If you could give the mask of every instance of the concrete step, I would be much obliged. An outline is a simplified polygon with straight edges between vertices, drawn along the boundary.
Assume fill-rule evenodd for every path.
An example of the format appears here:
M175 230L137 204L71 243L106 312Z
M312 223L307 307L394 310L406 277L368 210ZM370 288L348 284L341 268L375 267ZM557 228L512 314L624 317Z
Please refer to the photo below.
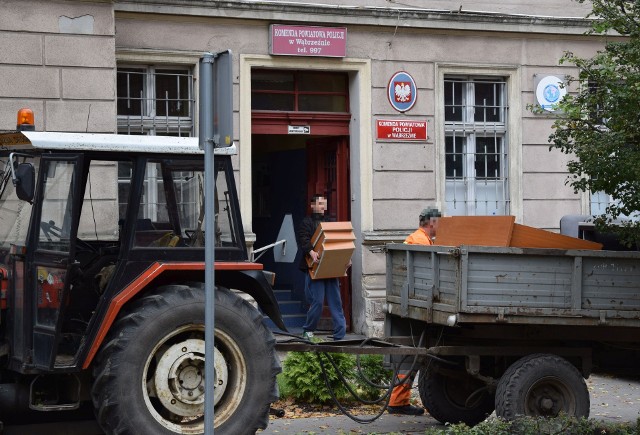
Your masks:
M304 314L286 314L282 315L285 325L288 329L293 328L301 328L304 324L306 320L306 313ZM268 328L274 330L278 329L276 326L268 316L264 316L264 321Z
M289 301L278 301L279 306L281 314L285 315L294 314L300 314L305 313L303 306L301 301L287 300Z
M278 303L281 314L282 314L284 323L287 328L301 328L306 319L306 308L300 300L292 300L292 291L289 289L274 289L274 294ZM265 316L265 321L268 327L271 329L277 330L277 328L269 318Z
M277 300L280 301L290 301L291 299L291 290L287 289L274 289L274 294Z

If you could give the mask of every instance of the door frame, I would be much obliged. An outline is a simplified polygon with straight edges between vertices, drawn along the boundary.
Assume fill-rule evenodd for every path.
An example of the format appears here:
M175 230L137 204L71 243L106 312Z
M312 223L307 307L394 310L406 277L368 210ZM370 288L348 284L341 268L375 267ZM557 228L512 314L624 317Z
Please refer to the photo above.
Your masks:
M327 211L332 219L342 222L351 220L349 170L349 142L347 136L332 136L315 139L309 139L306 144L307 156L307 198L311 198L315 194L323 194L328 200L328 207ZM351 272L349 269L347 276L339 278L341 299L348 329L351 325L351 315L352 301L351 292L352 288L351 277ZM326 154L335 152L335 192L331 191L327 192L327 175ZM325 309L322 317L329 317L329 312Z
M241 199L241 211L246 232L251 236L252 220L252 176L251 157L253 124L251 106L251 69L258 68L298 69L342 71L348 72L350 76L349 87L351 117L348 130L345 134L349 136L351 171L352 179L358 180L358 186L353 186L352 192L357 199L352 204L352 216L354 228L358 232L373 230L373 180L372 113L372 98L371 59L347 58L334 59L328 58L317 58L310 64L307 58L250 54L239 54L239 83L240 91L238 107L240 123L239 132L241 153L239 153L240 169L239 195ZM354 258L354 266L361 271L361 262L358 254ZM356 251L361 252L360 247L356 245Z

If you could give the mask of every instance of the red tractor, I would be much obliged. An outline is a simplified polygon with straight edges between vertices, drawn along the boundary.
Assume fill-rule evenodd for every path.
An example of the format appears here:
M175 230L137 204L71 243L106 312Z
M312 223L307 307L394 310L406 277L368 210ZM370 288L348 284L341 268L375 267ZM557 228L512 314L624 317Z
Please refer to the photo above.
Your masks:
M271 331L263 324L263 311L278 327L285 329L272 288L273 276L248 259L231 161L236 147L217 148L214 161L217 192L208 195L206 209L204 194L204 155L195 138L16 131L0 134L0 283L0 418L5 425L50 418L58 413L93 406L100 427L108 434L202 434L204 425L205 236L203 226L205 213L215 213L215 236L206 238L215 242L215 433L241 435L267 426L270 404L277 398L276 375L281 371ZM254 297L260 311L238 294L237 290Z

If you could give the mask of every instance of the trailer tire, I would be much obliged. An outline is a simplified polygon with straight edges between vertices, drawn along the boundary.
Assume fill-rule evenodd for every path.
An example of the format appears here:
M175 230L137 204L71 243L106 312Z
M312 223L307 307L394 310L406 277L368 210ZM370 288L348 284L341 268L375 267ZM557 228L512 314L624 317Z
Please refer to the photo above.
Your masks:
M97 357L94 369L93 402L99 424L107 434L158 435L184 433L195 434L204 433L204 291L196 286L171 285L158 288L154 293L143 297L124 310L114 324ZM217 288L215 292L215 343L216 387L214 396L215 410L215 432L222 435L253 434L259 429L264 429L268 423L270 404L277 399L276 375L282 370L274 348L275 340L263 323L261 314L247 302L226 289Z
M590 408L590 401L589 394L585 380L577 368L565 359L555 355L543 354L533 354L522 358L511 365L505 372L498 383L496 394L496 415L507 420L512 420L519 416L543 416L556 417L561 411L570 416L581 417L588 417Z
M441 370L441 366L432 362L427 367L420 370L420 375L418 384L419 392L423 405L432 417L442 423L449 423L453 424L461 422L471 426L481 423L494 409L494 397L482 382L470 376L464 370L457 370L455 376L445 376Z

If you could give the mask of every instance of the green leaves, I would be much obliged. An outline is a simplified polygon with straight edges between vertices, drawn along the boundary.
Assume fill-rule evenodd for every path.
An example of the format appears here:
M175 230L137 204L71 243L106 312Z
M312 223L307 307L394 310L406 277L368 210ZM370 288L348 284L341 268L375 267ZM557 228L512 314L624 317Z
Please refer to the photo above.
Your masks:
M567 182L575 191L604 192L612 197L612 202L607 209L607 213L597 220L600 230L616 232L628 246L640 242L640 222L627 222L621 227L612 223L621 216L637 213L640 209L640 6L634 1L593 0L593 17L600 18L594 23L592 33L605 35L612 30L628 38L605 43L605 49L589 59L582 59L567 51L560 63L571 63L579 68L579 76L568 81L579 84L579 93L569 96L559 104L560 114L553 126L554 130L549 139L551 147L576 157L568 163L569 176Z
M282 397L291 397L298 401L316 404L325 404L333 401L327 388L319 358L322 358L329 385L338 399L343 402L353 399L326 355L312 352L290 352L283 363L283 371L278 377L280 392ZM341 373L349 382L352 389L365 399L370 400L380 396L384 393L378 389L368 385L360 379L356 365L355 355L339 353L331 353L331 357ZM389 384L392 373L383 367L381 355L365 355L360 358L360 365L363 373L372 383Z

